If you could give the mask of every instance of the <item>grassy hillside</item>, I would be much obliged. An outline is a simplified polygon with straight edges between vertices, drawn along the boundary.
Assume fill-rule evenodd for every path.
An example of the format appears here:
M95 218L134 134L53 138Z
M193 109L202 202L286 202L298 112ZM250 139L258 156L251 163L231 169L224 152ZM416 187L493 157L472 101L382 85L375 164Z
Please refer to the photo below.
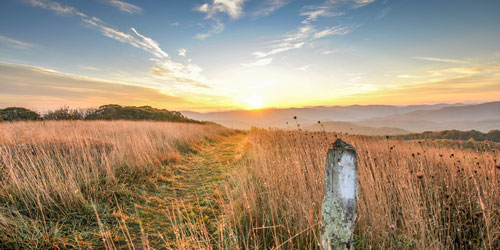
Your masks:
M119 231L116 219L121 206L134 208L134 203L141 203L147 198L140 194L146 190L155 190L156 181L164 172L172 171L172 164L182 161L183 154L191 152L193 146L209 138L232 132L220 126L179 123L117 121L113 122L99 121L50 121L48 122L30 122L0 123L0 248L35 248L40 249L102 246L99 237L100 229L96 215L99 214L104 224L112 224Z
M320 212L323 195L326 152L336 138L340 137L354 146L358 152L359 192L355 238L355 246L359 249L473 249L498 249L500 245L500 195L499 191L500 155L498 150L461 150L442 144L429 144L388 139L381 136L373 137L322 132L253 129L247 133L240 133L214 125L177 123L114 121L7 122L0 124L0 246L7 248L49 248L166 249L319 249Z
M338 122L323 122L308 126L303 129L310 131L323 131L330 132L345 133L363 135L396 135L409 134L409 131L397 128L383 127L378 128L365 126L355 125L357 124L346 122L342 122L336 121Z

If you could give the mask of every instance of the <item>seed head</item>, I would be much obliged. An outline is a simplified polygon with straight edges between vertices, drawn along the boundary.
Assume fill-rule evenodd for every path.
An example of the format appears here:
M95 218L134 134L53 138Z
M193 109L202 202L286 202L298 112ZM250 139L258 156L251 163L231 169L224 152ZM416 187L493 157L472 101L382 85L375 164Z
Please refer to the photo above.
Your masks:
M424 175L424 173L420 171L416 173L416 176L420 179L422 179Z

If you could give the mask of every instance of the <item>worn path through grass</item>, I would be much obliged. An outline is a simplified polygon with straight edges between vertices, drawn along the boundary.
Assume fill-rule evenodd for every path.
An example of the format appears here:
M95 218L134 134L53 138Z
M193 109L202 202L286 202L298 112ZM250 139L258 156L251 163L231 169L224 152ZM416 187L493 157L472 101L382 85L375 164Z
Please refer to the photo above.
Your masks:
M237 166L245 151L248 144L246 133L234 133L227 136L207 140L200 144L195 146L193 152L184 154L180 163L170 165L165 167L155 179L152 185L139 187L135 190L129 189L128 192L132 192L137 199L132 199L124 209L127 219L128 228L133 232L140 234L141 223L144 231L142 239L133 239L134 243L143 245L144 238L148 239L147 244L155 248L162 248L177 247L181 244L192 244L188 238L180 238L180 235L197 234L196 239L204 238L208 240L215 233L219 213L218 204L220 200L219 189L226 179L233 168ZM194 228L198 228L197 232L188 232Z

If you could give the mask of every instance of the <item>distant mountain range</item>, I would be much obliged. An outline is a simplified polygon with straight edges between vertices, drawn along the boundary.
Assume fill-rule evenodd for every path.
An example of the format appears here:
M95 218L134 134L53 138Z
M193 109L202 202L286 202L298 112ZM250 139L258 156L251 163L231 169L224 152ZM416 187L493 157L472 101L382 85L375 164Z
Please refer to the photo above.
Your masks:
M326 131L345 132L359 134L402 134L412 132L433 131L449 129L468 130L473 129L485 132L500 128L500 101L472 105L464 104L446 104L401 106L379 105L366 105L334 106L328 107L322 106L297 108L250 110L227 111L203 113L183 111L182 114L192 119L216 122L227 127L242 129L247 129L253 126L260 127L274 127L287 129L296 129L298 124L302 128L312 130L320 130L322 126L316 125L317 121L321 121Z

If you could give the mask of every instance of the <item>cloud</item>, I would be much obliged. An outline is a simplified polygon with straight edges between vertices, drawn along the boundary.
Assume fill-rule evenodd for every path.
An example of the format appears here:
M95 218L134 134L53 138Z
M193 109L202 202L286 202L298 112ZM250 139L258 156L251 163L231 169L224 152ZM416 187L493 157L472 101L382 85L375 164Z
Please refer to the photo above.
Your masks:
M195 11L201 12L206 14L205 19L213 21L210 30L204 33L200 33L195 36L198 39L203 40L215 34L218 34L224 30L224 23L217 17L218 13L224 13L228 15L231 19L237 19L241 17L243 13L243 5L246 0L212 0L212 3L206 3L195 8Z
M320 53L323 55L327 55L331 54L338 53L338 50L327 50Z
M243 11L243 5L246 0L212 0L212 3L206 3L194 9L198 11L206 14L206 19L214 18L217 13L225 13L234 19L238 18L242 15Z
M332 27L319 31L318 31L311 25L304 25L299 28L297 32L285 35L280 39L272 41L272 45L270 50L266 52L261 51L257 51L252 53L255 57L260 58L266 57L287 51L302 48L306 44L314 40L333 35L344 35L349 33L354 29L350 27L340 26L336 26Z
M142 13L142 8L139 7L135 5L119 0L107 0L107 3L118 8L120 11L125 12L129 14L135 14Z
M497 100L500 95L500 82L498 75L500 72L500 64L496 63L491 64L484 64L467 67L451 68L438 71L425 72L421 75L398 75L399 78L408 78L404 81L409 81L415 78L414 82L403 84L395 84L378 87L376 90L366 93L343 97L351 102L366 103L405 104L415 103L442 102L457 102L469 100ZM440 77L428 79L427 75L431 75ZM432 72L439 72L436 75Z
M500 82L497 78L486 75L475 75L473 76L466 76L446 78L438 81L432 81L420 82L408 84L382 87L370 92L357 94L350 96L344 98L353 102L362 103L408 104L413 103L446 102L457 102L469 100L497 100L500 95Z
M344 14L343 12L339 12L337 13L331 12L330 8L325 6L321 6L316 9L305 11L300 14L302 16L307 16L307 18L301 22L304 24L308 24L318 19L318 17L328 17L339 16Z
M242 66L247 67L257 67L269 65L272 62L273 58L263 58L250 63L244 64L242 64Z
M87 70L100 71L101 69L96 67L90 66L80 65L76 66L81 69Z
M26 49L34 47L35 45L30 43L24 42L11 38L1 35L0 36L0 43L4 43L5 44L9 47L19 49Z
M26 0L28 3L35 7L46 9L53 11L58 14L65 15L77 15L83 17L88 17L84 13L80 12L73 7L67 6L63 6L60 4L56 2L54 2L50 0Z
M178 50L178 55L181 56L185 57L187 52L188 51L184 48L182 48Z
M359 8L369 4L376 1L377 0L354 0L354 4L355 3L353 7L355 8Z
M266 52L258 51L251 53L258 58L266 57L272 55L280 53L291 50L300 48L304 45L306 40L311 37L314 32L314 27L307 25L299 28L299 30L295 33L285 35L280 39L272 42L271 50Z
M52 1L46 0L28 0L33 6L38 7L49 9L58 13L71 14L80 16L81 20L85 23L97 28L106 36L113 39L117 40L121 42L127 43L135 47L140 48L150 53L159 58L167 58L168 54L166 53L160 48L158 43L152 39L144 36L137 32L135 28L131 27L132 34L122 32L112 28L97 17L90 17L75 9L74 7L62 6L58 3Z
M379 12L375 18L375 20L381 19L385 17L390 12L391 8L392 7L387 7L385 8L381 11Z
M313 35L313 38L317 39L332 35L344 35L349 33L353 30L349 28L341 26L333 26L335 27L328 28L318 32Z
M195 104L182 98L165 94L158 90L144 87L128 85L119 83L61 73L53 70L37 67L23 65L0 63L0 100L2 100L2 106L24 106L39 109L54 109L66 105L77 107L94 107L105 104L114 103L125 105L150 105L175 109L182 109L192 106L201 104Z
M282 43L284 44L279 44L278 47L267 52L264 52L258 51L251 54L255 56L258 58L266 57L272 55L284 52L289 50L301 48L305 43L304 42L300 42L298 43L288 44Z
M465 67L455 67L451 68L439 69L429 70L428 73L429 75L434 76L440 77L443 76L448 77L451 75L469 75L486 74L494 72L500 72L500 65L496 64L486 64L482 65L476 65Z
M331 17L344 15L346 13L337 9L341 6L345 5L345 1L328 0L318 5L311 5L303 7L300 16L305 16L306 18L302 21L302 25L297 28L297 32L283 35L281 39L271 41L272 45L268 51L257 51L252 53L255 57L260 58L266 57L287 51L300 48L314 40L333 35L344 35L353 31L358 26L348 25L338 25L322 29L318 31L316 27L312 24L320 17ZM362 4L365 5L373 1L364 0L366 1L355 1L354 4L358 5ZM352 2L348 2L350 7L354 6ZM334 52L326 53L324 54L329 54Z
M345 5L345 1L327 0L322 3L317 5L312 5L304 6L299 16L306 16L306 19L301 22L304 24L309 24L315 21L321 17L331 17L344 15L345 13L344 11L340 11L339 8L344 5Z
M137 32L135 28L131 27L130 29L133 33L126 33L118 31L106 25L98 18L93 17L91 18L85 18L81 20L84 22L101 30L102 33L106 36L124 43L127 43L135 47L140 48L150 53L159 58L168 58L168 54L162 50L157 42L150 38L144 36Z
M306 71L313 65L306 65L302 66L295 69L302 71Z
M253 12L251 15L255 17L264 16L266 16L279 9L289 3L289 0L269 0L265 2L266 5L262 8L258 10Z
M403 75L399 75L396 77L401 78L420 78L417 76L404 74Z
M221 22L217 20L211 25L211 29L207 32L205 33L200 33L195 36L197 39L202 40L203 40L215 34L217 34L221 33L224 29L224 24Z
M202 74L203 69L195 64L184 64L172 61L173 60L159 60L151 59L156 62L150 71L152 75L163 77L167 77L170 79L180 82L188 83L194 85L198 87L209 88L209 86L200 82L205 80Z
M418 56L413 58L420 60L433 61L440 62L455 63L459 63L463 64L467 63L467 61L451 59L440 58L428 57L422 57Z
M72 7L66 7L48 0L31 0L33 6L50 9L57 12L60 9L66 10L67 13L80 16L81 21L92 27L97 28L105 36L121 42L129 44L137 48L139 48L153 55L156 58L150 59L156 62L150 71L155 76L183 83L187 83L199 87L208 88L206 84L201 83L201 80L205 80L201 73L201 67L194 64L183 65L185 64L172 61L167 53L161 49L158 42L141 34L133 27L130 28L131 33L126 33L115 29L98 18L96 17L90 17L80 12Z

